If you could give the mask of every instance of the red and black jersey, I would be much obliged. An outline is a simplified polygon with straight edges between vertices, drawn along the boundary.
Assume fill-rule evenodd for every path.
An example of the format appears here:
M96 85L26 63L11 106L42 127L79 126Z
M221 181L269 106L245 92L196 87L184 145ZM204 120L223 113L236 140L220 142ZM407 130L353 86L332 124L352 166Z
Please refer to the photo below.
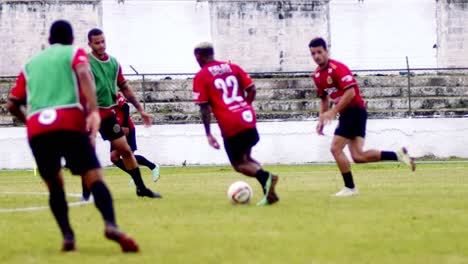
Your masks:
M356 107L365 108L365 103L360 94L359 86L353 75L346 65L334 60L329 59L328 66L324 69L318 67L312 75L312 77L316 85L318 92L318 97L323 97L329 95L332 100L334 101L335 105L338 104L345 91L346 90L352 88L355 90L355 96L347 107Z
M193 90L194 100L196 104L202 104L206 103L210 105L213 113L218 122L223 138L228 138L248 129L256 127L256 116L252 105L245 101L245 90L253 85L253 80L237 65L225 62L217 61L212 61L204 66L195 76L193 84Z

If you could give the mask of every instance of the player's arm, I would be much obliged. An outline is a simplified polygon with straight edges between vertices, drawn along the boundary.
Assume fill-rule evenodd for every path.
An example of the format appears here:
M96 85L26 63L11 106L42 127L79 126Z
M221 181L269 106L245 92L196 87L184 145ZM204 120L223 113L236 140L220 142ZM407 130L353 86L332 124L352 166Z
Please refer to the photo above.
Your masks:
M323 116L322 115L328 111L329 107L329 96L327 95L324 95L320 96L320 102L321 102L319 111L319 117ZM325 124L323 120L320 117L319 119L319 120L316 127L316 131L318 135L324 135L323 130Z
M340 99L339 103L334 106L330 111L333 111L334 116L336 116L339 112L343 111L346 107L348 107L351 102L356 95L354 87L354 85L351 85L345 89L345 91L343 95Z
M245 101L246 100L250 105L255 100L256 94L256 86L253 84L246 88L245 87L246 97Z
M211 119L211 106L207 103L201 103L200 105L199 103L202 121L205 129L205 131L209 145L216 149L219 149L220 147L217 141L213 135L212 136L210 127Z
M137 98L133 90L126 80L122 81L124 82L118 82L118 87L119 85L120 90L127 100L129 102L135 107L141 116L145 125L145 126L149 126L152 124L153 116L145 111ZM122 76L121 71L119 68L119 76ZM123 77L119 77L120 80Z
M238 80L240 87L243 87L243 89L245 97L246 102L250 104L255 100L256 94L256 87L253 81L249 75L241 68L237 65L233 64L232 63L231 68L233 68L236 73L236 77Z
M26 81L23 73L20 73L16 81L16 84L12 89L10 93L9 97L7 101L6 106L9 112L19 120L24 123L26 122L26 115L23 109L23 106L26 105Z

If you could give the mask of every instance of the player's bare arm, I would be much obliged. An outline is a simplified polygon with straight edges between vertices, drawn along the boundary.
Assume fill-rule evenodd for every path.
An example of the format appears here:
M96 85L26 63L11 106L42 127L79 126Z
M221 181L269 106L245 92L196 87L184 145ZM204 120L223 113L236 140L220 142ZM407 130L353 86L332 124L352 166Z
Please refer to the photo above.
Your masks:
M345 91L338 104L336 105L331 109L327 111L320 115L320 121L326 124L335 118L337 114L343 110L349 105L356 94L354 88L354 86L349 86Z
M253 84L251 85L245 89L246 95L246 99L247 103L252 104L252 103L255 99L256 95L256 86Z
M320 109L319 116L320 116L327 111L328 111L329 107L329 99L328 95L327 95L320 97L321 101ZM316 131L318 135L324 135L323 130L324 126L324 122L319 118L319 120L316 127Z
M216 139L211 133L210 125L211 119L211 108L209 104L208 103L204 103L199 105L200 107L200 111L202 120L209 145L216 149L217 149L221 148Z
M140 114L143 120L144 125L147 126L151 126L153 120L153 116L149 113L145 112L143 108L132 89L128 83L129 82L125 82L123 83L118 85L121 91L127 100L129 102L135 107Z
M19 120L24 123L26 122L26 116L24 111L22 107L24 104L22 101L17 98L13 97L9 97L7 102L6 105L9 112L13 115Z

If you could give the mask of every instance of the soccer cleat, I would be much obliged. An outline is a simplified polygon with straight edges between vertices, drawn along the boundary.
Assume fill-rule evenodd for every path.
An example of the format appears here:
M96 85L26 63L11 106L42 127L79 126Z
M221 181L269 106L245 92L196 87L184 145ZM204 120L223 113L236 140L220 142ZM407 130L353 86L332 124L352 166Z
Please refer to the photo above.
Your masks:
M406 148L404 147L403 146L400 150L396 151L397 156L399 161L405 164L413 171L415 171L416 167L416 165L414 159L415 158L410 157Z
M153 178L153 182L157 182L159 180L160 176L160 168L158 164L155 164L155 168L152 170Z
M92 203L90 202L94 202L94 199L92 195L87 196L87 197L84 195L83 195L80 200L80 202L86 203L87 202Z
M62 252L69 252L74 251L76 250L75 241L72 239L64 239L62 248Z
M347 197L354 196L359 194L359 192L357 188L351 188L345 187L338 192L334 194L334 196L339 197Z
M139 251L139 247L138 245L132 238L121 231L116 227L115 226L107 225L105 229L105 237L116 242L120 245L123 252L137 252Z
M270 173L264 188L265 195L264 196L257 204L257 206L271 205L279 201L279 197L277 195L275 191L275 187L278 181L278 176Z
M151 191L150 189L145 188L143 189L137 189L137 192L136 190L137 195L141 197L158 198L162 198L162 195L156 192Z

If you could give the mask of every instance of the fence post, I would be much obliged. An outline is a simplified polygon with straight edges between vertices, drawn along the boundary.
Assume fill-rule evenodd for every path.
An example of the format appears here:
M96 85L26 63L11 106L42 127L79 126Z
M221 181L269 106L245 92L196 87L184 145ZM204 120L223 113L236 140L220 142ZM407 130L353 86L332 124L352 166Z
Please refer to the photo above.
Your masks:
M409 64L408 56L406 56L407 71L408 81L408 113L410 117L412 116L411 99L411 74Z
M142 86L143 103L143 107L146 112L146 94L145 89L146 91L145 86L146 86L145 83L145 74L142 74L142 83L141 88Z

